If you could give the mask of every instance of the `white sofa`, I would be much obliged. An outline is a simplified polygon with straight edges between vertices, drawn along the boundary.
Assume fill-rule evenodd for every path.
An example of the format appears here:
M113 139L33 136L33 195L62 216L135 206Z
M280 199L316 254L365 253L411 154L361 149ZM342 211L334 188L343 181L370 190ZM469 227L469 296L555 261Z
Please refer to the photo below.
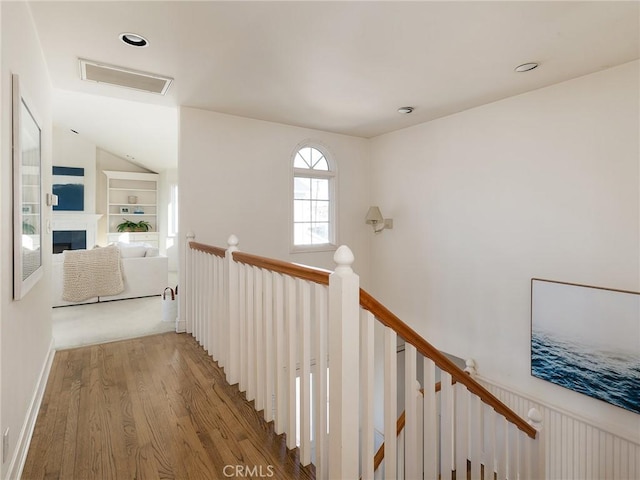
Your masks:
M62 297L63 291L64 253L53 255L52 270L52 303L54 307L79 304L93 303L114 300L161 295L168 284L168 258L158 254L157 248L142 244L119 244L121 256L121 265L124 283L124 291L118 295L112 296L95 297L76 303L64 301Z

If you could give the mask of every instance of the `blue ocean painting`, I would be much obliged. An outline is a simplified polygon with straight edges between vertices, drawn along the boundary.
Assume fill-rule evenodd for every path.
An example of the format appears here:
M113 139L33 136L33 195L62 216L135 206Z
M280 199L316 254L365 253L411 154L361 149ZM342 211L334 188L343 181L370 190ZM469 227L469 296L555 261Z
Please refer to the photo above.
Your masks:
M532 278L531 374L536 377L636 413L640 413L640 293L542 280Z
M58 195L58 205L53 206L53 210L62 211L84 211L84 168L53 166L53 194Z
M533 376L610 403L636 413L640 413L640 355L613 349L595 350L591 347L568 339L559 338L548 332L532 331L532 347L531 370Z

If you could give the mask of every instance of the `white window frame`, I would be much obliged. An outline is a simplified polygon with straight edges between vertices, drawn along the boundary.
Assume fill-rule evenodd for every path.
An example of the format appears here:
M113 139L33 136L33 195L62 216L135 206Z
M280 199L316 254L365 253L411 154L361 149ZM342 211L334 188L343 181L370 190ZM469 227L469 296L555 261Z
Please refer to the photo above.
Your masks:
M333 157L327 147L317 142L310 141L306 141L297 145L290 158L290 193L289 197L290 213L290 253L297 253L331 251L335 251L337 248L338 232L337 221L337 206L338 202L337 195L337 167ZM294 235L294 181L295 177L317 178L329 180L329 243L302 245L296 245ZM294 167L295 157L300 150L309 147L314 148L322 153L327 162L329 169L328 171L299 168Z

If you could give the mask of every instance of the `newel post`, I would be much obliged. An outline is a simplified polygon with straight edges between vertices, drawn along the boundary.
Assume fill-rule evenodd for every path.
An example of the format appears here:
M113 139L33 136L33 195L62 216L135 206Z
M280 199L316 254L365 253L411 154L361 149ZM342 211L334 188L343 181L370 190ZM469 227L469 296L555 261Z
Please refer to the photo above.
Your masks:
M193 278L194 272L193 264L192 260L193 256L193 252L190 246L190 243L195 240L195 233L190 231L186 234L185 257L185 287L181 293L185 296L184 312L184 316L183 318L186 332L190 334L192 333L193 318L194 314L194 282Z
M328 336L329 358L329 478L359 479L359 369L359 276L352 271L354 256L350 249L343 245L338 248L333 257L337 266L329 278L329 313Z
M531 408L528 413L528 422L537 432L535 440L532 441L532 464L531 466L532 478L546 478L546 453L543 428L543 418L541 413L535 408Z
M225 295L226 301L225 318L227 325L228 341L223 343L222 348L226 350L226 366L225 371L229 384L233 385L239 383L240 357L240 338L239 323L238 266L233 257L233 252L237 251L239 242L238 237L232 234L227 241L228 247L225 254Z

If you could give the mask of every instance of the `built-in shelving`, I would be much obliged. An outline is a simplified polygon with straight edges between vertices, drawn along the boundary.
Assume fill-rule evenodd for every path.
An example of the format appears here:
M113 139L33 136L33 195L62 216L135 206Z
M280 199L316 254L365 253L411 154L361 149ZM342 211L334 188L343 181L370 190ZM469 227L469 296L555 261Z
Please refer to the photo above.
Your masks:
M107 178L107 236L109 242L123 241L130 242L145 242L157 247L159 243L158 228L158 181L159 175L154 173L127 172L117 171L103 171ZM135 222L144 220L152 226L148 232L118 232L117 226L126 219Z

